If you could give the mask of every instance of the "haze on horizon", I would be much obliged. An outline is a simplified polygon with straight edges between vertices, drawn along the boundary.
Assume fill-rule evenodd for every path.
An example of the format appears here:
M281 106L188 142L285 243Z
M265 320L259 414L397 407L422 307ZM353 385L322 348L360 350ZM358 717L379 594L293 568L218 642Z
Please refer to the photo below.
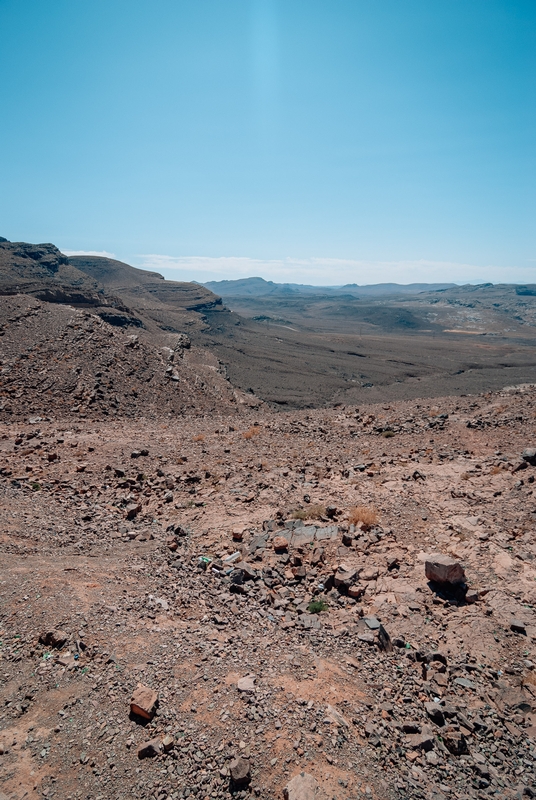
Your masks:
M392 282L536 282L535 187L536 5L528 0L481 0L444 3L347 0L244 0L181 2L170 0L81 4L60 0L49 3L0 1L0 74L2 179L0 183L0 234L12 240L52 241L66 252L100 252L177 279L205 281L260 276L268 280L323 285Z

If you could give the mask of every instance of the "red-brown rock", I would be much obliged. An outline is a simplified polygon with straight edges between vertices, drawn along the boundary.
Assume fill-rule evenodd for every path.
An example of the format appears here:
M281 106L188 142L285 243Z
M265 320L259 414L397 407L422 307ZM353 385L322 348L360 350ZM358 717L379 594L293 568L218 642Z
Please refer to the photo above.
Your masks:
M425 573L428 580L438 583L447 584L456 584L465 582L465 574L462 565L452 557L441 554L433 554L427 557L425 564Z
M153 690L139 683L133 693L130 704L131 713L135 714L149 720L154 716L158 699L158 694Z

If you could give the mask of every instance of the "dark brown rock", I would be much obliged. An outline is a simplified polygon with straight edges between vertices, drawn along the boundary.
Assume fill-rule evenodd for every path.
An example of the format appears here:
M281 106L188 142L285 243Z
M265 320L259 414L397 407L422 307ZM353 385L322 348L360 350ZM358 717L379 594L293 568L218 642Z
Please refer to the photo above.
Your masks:
M231 762L229 769L230 771L231 778L235 786L239 787L247 785L249 783L251 776L251 771L250 762L246 759L240 756Z
M461 755L468 752L467 742L464 736L461 732L454 729L444 729L441 735L444 744L452 755Z
M160 754L162 749L161 741L157 738L155 738L139 745L137 749L137 755L139 759L142 759L150 757L154 757Z
M40 635L39 642L44 645L55 648L60 648L65 644L69 637L67 633L61 630L51 630L53 631L48 631Z
M436 583L445 584L457 584L465 582L465 575L464 570L460 563L451 557L443 554L433 554L427 557L425 564L425 573L428 580Z

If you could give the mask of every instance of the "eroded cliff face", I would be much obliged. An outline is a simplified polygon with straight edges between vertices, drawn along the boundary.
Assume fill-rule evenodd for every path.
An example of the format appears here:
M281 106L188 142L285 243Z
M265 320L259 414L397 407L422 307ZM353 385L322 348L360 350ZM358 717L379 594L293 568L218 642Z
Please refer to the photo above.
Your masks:
M148 335L157 335L156 345L163 345L165 334L206 329L205 313L224 309L221 299L201 285L194 283L167 281L157 273L137 269L114 259L85 256L68 258L53 244L32 244L21 242L12 242L0 237L0 295L26 294L48 303L70 305L80 308L90 308L110 324L124 328L132 327L147 330Z
M67 257L63 254L52 244L30 244L22 242L10 242L5 240L0 242L0 293L5 294L12 294L17 292L30 293L48 288L75 287L79 290L86 291L91 294L96 292L98 283L68 263Z
M222 299L198 283L165 280L159 273L135 268L123 262L107 258L88 256L74 256L69 259L69 263L95 280L107 291L112 291L125 297L129 297L131 302L153 299L176 308L202 312L208 310L215 310L223 307Z

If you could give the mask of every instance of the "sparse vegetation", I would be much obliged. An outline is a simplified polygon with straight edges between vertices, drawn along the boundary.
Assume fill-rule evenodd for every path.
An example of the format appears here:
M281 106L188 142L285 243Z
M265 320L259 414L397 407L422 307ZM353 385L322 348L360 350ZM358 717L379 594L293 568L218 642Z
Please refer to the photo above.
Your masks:
M261 430L259 426L251 426L249 429L242 434L243 438L247 440L250 440L255 436L259 434Z
M311 601L308 606L308 612L312 614L317 614L327 610L328 609L328 605L325 601L321 600Z
M499 474L503 471L503 467L498 465L495 465L491 468L490 473L491 475L495 475Z
M383 438L391 438L395 436L396 435L394 431L389 429L382 432L382 434L381 434Z
M201 434L194 436L192 440L194 442L202 442L205 440L205 436Z
M351 509L349 513L349 523L355 525L360 525L363 529L367 530L371 528L379 522L379 516L378 512L374 507L364 506L356 506Z
M318 504L313 505L305 509L298 509L294 510L291 514L291 518L294 519L308 520L311 519L319 519L326 516L326 510L325 506Z

